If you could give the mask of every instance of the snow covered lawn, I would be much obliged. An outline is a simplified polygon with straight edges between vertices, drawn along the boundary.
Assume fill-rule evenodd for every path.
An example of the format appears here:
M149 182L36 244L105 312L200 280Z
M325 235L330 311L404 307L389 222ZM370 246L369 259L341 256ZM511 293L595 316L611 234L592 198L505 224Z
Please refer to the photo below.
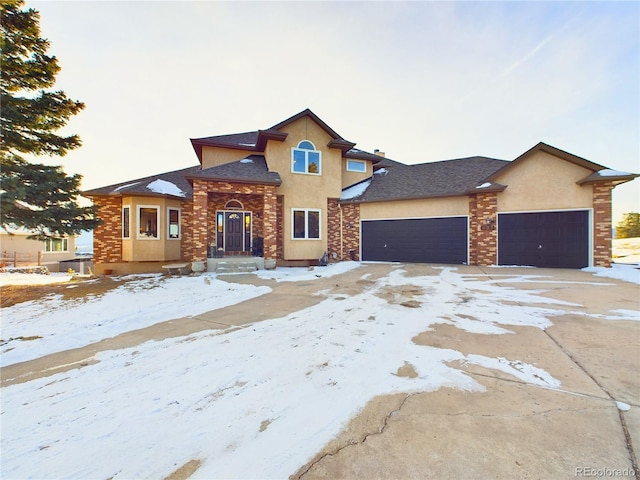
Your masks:
M516 358L495 358L414 344L411 339L438 323L452 324L463 330L488 335L511 333L510 325L549 326L553 318L580 306L541 296L542 291L516 289L518 282L546 282L532 270L528 275L492 274L497 280L462 274L454 267L441 267L439 275L408 277L400 265L355 296L329 295L316 305L279 319L255 323L233 331L208 331L186 337L147 342L136 347L97 354L97 364L2 389L2 478L164 478L190 460L201 460L201 466L190 478L287 478L339 432L373 396L397 392L430 391L446 386L479 391L483 387L461 370L445 365L453 359L505 372L522 381L550 388L560 388L562 383L547 372ZM211 275L170 279L148 276L102 297L70 302L51 297L2 310L3 337L41 335L43 339L15 343L2 357L6 364L89 343L113 334L181 315L192 314L269 292L266 288L225 283ZM281 281L312 281L318 277L304 268L263 273ZM620 310L606 318L637 321L639 312ZM413 292L410 303L399 294L388 301L389 288L400 293L405 285ZM399 369L410 364L418 375L414 378L398 375ZM323 277L343 270L345 263L321 269ZM363 267L362 280L369 276Z

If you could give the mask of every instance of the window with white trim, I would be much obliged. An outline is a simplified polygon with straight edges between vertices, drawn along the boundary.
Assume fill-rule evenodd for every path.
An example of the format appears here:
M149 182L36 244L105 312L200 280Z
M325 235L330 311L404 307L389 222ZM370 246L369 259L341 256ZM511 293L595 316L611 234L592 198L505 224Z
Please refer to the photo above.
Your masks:
M159 239L159 233L158 229L159 223L159 207L155 206L139 206L137 218L138 222L138 239Z
M180 209L172 208L168 208L168 239L180 239L180 218L181 214Z
M130 207L126 206L128 207L123 207L122 212L122 237L127 239L130 238Z
M347 160L347 171L354 172L359 172L363 173L366 172L366 163L365 161L357 160L349 160L351 159Z
M316 150L314 144L307 140L303 140L298 144L297 148L292 148L292 172L295 173L310 174L321 175L321 152Z
M320 227L321 211L317 209L292 209L292 239L320 239Z
M46 238L45 241L45 253L49 253L68 252L68 238Z

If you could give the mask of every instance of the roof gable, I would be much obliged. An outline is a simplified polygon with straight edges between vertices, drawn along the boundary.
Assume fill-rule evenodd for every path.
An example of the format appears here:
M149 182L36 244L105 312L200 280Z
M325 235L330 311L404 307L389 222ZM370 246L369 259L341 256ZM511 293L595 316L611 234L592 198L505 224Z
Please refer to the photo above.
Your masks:
M484 179L484 182L492 182L506 171L510 170L518 165L526 159L538 152L544 152L558 158L595 172L607 168L605 167L557 148L541 142L539 143L510 162L501 169Z
M283 141L287 138L287 133L280 130L304 117L308 117L330 136L331 139L327 147L341 149L344 154L354 147L355 143L347 141L330 127L308 108L295 115L267 129L248 132L190 139L195 152L200 162L202 163L202 147L207 146L246 150L258 152L264 152L265 147L268 140Z

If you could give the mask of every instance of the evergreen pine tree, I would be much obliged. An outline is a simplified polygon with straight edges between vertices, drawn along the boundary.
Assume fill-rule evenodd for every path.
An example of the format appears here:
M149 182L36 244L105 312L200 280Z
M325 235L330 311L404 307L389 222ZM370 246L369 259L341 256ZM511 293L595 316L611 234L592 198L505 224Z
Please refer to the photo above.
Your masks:
M2 0L0 7L1 32L0 49L2 74L0 78L0 122L2 143L0 147L0 225L5 228L22 227L34 231L32 238L40 239L78 234L84 230L90 230L99 224L94 207L83 207L78 204L81 175L67 176L61 166L51 166L29 162L21 154L35 155L64 156L68 151L79 147L82 143L77 135L59 136L55 132L66 124L70 118L84 108L84 103L69 99L64 92L50 90L60 69L56 57L47 55L50 42L40 37L39 13L33 9L21 10L25 0Z
M623 216L623 220L616 225L616 238L635 238L640 237L640 213L636 212L629 213L625 213Z

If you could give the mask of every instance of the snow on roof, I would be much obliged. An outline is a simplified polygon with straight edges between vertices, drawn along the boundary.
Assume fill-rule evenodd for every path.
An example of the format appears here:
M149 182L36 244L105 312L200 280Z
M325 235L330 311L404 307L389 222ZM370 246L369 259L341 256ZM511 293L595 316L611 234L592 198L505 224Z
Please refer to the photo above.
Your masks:
M240 160L240 163L254 163L253 159L249 158L245 158L245 159Z
M114 189L113 191L116 192L123 189L133 186L134 186L140 183L139 181L135 182L122 185Z
M627 172L618 171L610 169L604 169L597 172L596 173L601 176L623 176L632 175L631 173Z
M340 200L346 200L358 197L362 195L367 189L371 183L371 178L369 180L356 184L343 190L341 195Z
M478 189L488 188L488 187L492 186L492 183L488 182L486 182L481 185L475 187Z
M165 194L176 196L184 197L185 193L174 184L174 183L159 179L157 179L149 184L146 188L156 193Z
M385 168L381 168L374 172L374 174L384 174L388 173L388 170Z

